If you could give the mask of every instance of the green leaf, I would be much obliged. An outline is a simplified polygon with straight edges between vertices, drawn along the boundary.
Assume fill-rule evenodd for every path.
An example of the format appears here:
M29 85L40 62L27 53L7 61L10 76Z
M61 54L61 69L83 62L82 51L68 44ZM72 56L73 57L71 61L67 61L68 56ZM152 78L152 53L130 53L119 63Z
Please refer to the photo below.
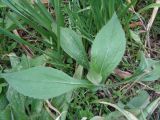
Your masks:
M139 10L139 13L143 12L149 9L157 7L160 7L160 4L158 3L153 3Z
M145 74L141 79L141 81L154 81L159 79L160 77L160 61L156 61L151 59L152 58L145 58L145 56L142 52L141 55L141 61L139 67L137 71L139 71L139 70L143 72L142 74L144 74L145 72Z
M133 109L135 108L139 109L143 109L151 102L149 101L150 97L149 94L145 91L140 91L139 95L131 99L127 104L127 106L128 106Z
M12 117L11 113L11 109L9 105L1 112L0 113L0 120L13 120Z
M38 119L39 120L53 120L53 119L49 114L47 111L48 110L42 109L40 116Z
M94 71L98 76L101 75L103 80L106 79L107 76L112 73L112 72L119 63L121 60L125 51L125 47L126 43L125 34L120 23L116 14L114 14L111 20L100 30L95 39L92 46L91 53L91 59L90 68L90 72L92 72ZM93 79L89 79L90 81L94 81L94 77Z
M3 87L6 87L8 85L5 83L0 83L0 95L2 92Z
M9 56L10 62L12 69L14 69L20 62L18 55L17 57L15 53L11 53L7 56Z
M86 87L91 84L88 83L88 81L80 80L75 80L75 79L60 71L53 68L45 67L34 67L29 69L17 72L11 73L1 74L1 75L9 84L11 86L16 90L21 93L27 96L36 98L41 99L46 99L58 96L74 89L80 87Z
M113 111L108 114L105 118L105 120L127 120L127 118L120 112L116 110L117 111ZM135 116L138 116L141 112L141 110L139 109L126 109Z
M142 71L149 70L151 69L152 65L156 64L158 61L153 60L150 58L146 58L144 53L142 52L140 52L140 56L141 56L140 60L140 64L138 68L138 69Z
M105 120L127 120L127 119L122 113L118 111L116 111L109 113L105 118Z
M0 96L0 112L4 110L8 104L8 99L7 101L6 95L1 93Z
M31 64L31 66L43 66L47 63L48 57L44 55L40 55L42 56L38 56L30 60Z
M160 97L158 98L152 102L144 109L142 113L139 117L139 120L145 120L143 119L148 117L147 116L151 115L160 104Z
M88 80L89 80L96 85L98 85L102 80L102 76L94 71L90 70L88 74L87 75Z
M32 58L30 58L30 57L23 54L22 57L15 56L17 55L15 53L11 53L7 56L9 56L10 61L12 68L13 69L7 70L13 72L14 72L26 69L37 66L44 66L46 63L48 58L46 57L48 56L43 55Z
M4 3L3 4L1 0L0 1L0 9L3 8L7 7Z
M154 90L159 93L160 93L160 84L155 84L154 86Z
M32 114L36 114L41 112L43 108L43 100L33 99L31 99L31 104L30 102L31 108L31 112Z
M55 100L57 104L58 102L59 106L61 105L61 107L58 107L61 108L62 107L63 108L61 114L62 112L61 116L61 120L66 120L67 115L69 108L71 102L73 98L73 91L70 92L68 92L64 97L64 95L59 97L52 102L55 103ZM80 64L75 70L75 72L73 76L73 77L77 79L81 79L83 75L83 68Z
M13 115L16 120L27 120L28 117L26 113L25 105L26 97L20 94L12 88L10 86L7 92L7 98L12 109L12 111Z
M56 31L57 35L57 48L59 52L60 50L60 44L61 30L61 26L64 26L64 18L62 14L61 5L61 0L52 0L49 2L51 2L54 8L55 13L56 15L57 29Z
M131 30L130 29L130 34L133 40L135 40L135 42L139 43L137 44L142 44L140 37L137 33Z
M89 65L86 53L82 42L82 38L75 32L72 30L68 28L62 28L61 31L61 38L60 42L61 46L65 52L73 58L80 64L84 66L86 68L88 68Z
M145 76L144 77L142 80L143 81L154 81L159 79L160 77L160 62L157 62L159 63L155 63L154 66L153 64L151 69L153 70L148 71L149 73Z
M98 116L95 116L89 120L105 120L105 118L103 117Z
M129 120L139 120L130 112L125 110L114 104L108 102L100 101L99 103L106 105L112 106L113 107L119 111L120 113L121 111L121 115L122 114Z

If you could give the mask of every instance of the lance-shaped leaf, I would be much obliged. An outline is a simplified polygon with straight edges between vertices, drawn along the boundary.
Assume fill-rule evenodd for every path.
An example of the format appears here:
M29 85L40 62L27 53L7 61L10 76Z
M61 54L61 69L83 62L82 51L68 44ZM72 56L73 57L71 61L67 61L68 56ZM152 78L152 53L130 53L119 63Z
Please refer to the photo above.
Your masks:
M61 71L57 70L53 68L45 67L34 67L26 70L13 73L11 73L1 74L1 77L5 79L9 84L11 86L16 90L21 93L27 96L36 98L41 99L46 99L58 96L74 89L80 87L85 87L91 84L84 80L77 80L69 76Z
M92 81L94 83L98 83L95 81L97 80L92 77L92 73L97 73L98 76L100 76L101 75L103 80L112 72L119 63L121 60L125 51L125 47L126 43L125 34L120 23L116 14L114 14L110 21L100 30L95 39L92 46L91 52L91 56L90 71L88 75L88 78L93 78L88 80ZM97 77L99 78L101 77Z
M83 67L88 68L89 65L87 57L82 41L81 37L75 32L72 30L68 28L61 28L61 38L60 40L61 46L65 52L78 62L78 63L82 65Z

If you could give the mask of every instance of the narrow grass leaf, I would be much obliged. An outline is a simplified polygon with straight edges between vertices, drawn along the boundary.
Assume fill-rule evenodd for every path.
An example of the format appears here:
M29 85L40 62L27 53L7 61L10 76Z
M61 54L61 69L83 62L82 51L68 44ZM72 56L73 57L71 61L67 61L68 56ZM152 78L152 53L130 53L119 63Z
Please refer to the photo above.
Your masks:
M149 9L156 7L160 7L160 4L158 3L155 3L151 4L139 10L139 13L141 13Z

